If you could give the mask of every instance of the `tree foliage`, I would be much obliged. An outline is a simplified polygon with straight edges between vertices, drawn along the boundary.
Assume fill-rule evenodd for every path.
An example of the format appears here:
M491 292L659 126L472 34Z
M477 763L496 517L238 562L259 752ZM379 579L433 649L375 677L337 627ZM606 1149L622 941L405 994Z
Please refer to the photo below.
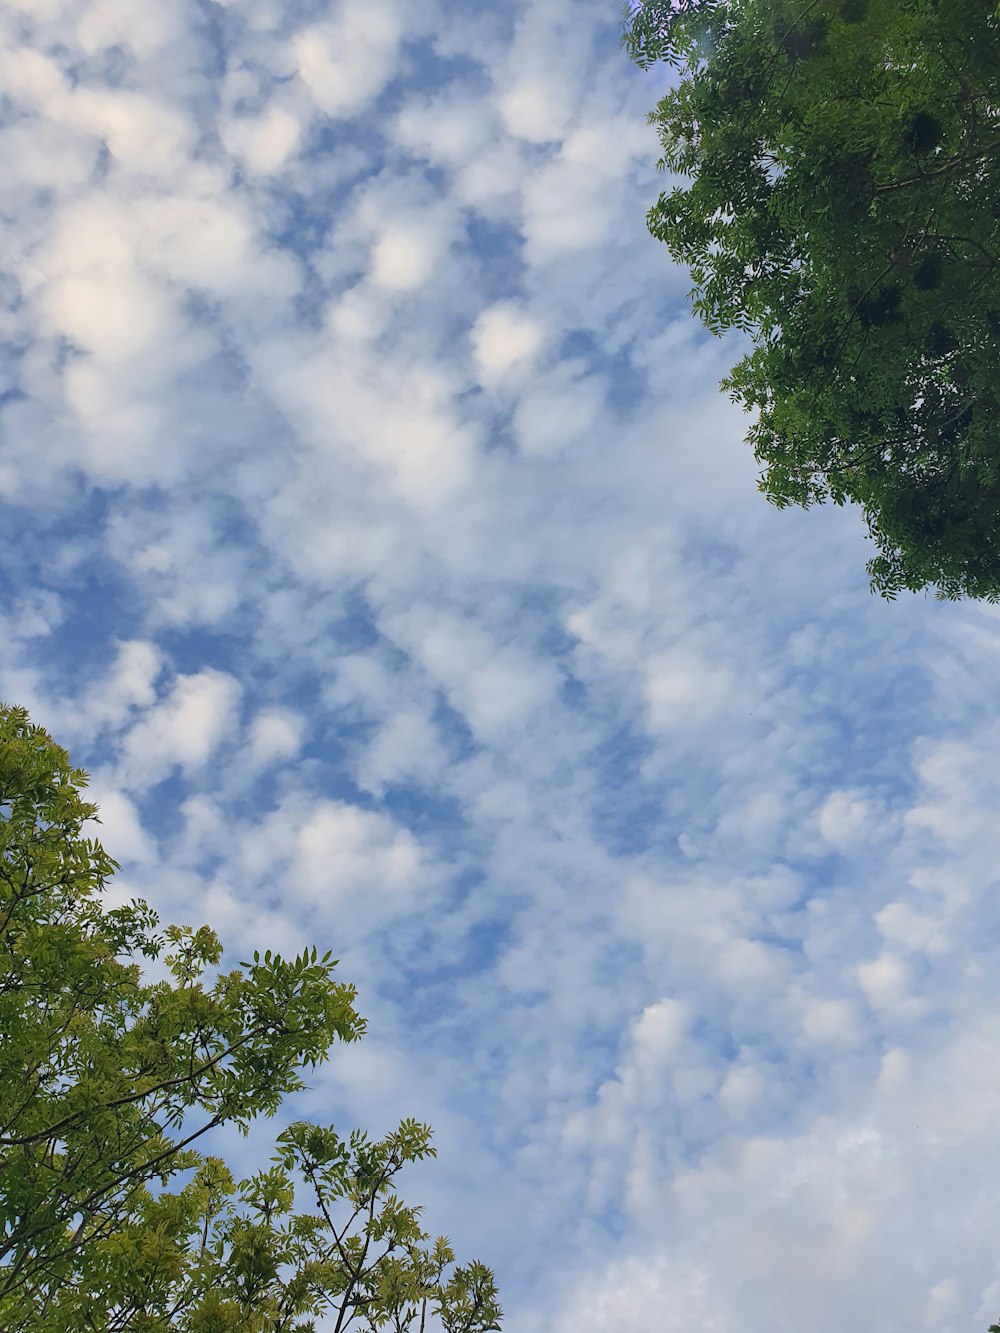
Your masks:
M755 348L723 382L735 399L758 414L748 436L763 467L760 489L777 505L854 501L862 507L879 552L869 565L873 586L885 596L934 585L942 596L1000 597L1000 9L982 0L646 0L626 14L623 44L642 67L663 61L678 71L677 81L650 116L661 134L663 167L683 179L661 195L649 214L649 228L692 273L694 308L710 330L740 329L750 334Z
M105 911L101 894L117 866L86 830L98 810L80 796L87 777L23 710L0 705L0 1184L0 1327L7 1333L56 1333L181 1330L185 1333L307 1333L324 1314L331 1329L423 1329L434 1311L446 1333L479 1333L501 1327L493 1274L478 1262L459 1267L446 1239L432 1242L395 1188L404 1164L434 1155L428 1127L407 1120L382 1140L299 1122L280 1134L273 1163L237 1183L222 1160L199 1151L204 1134L227 1124L245 1132L256 1115L273 1115L336 1041L354 1042L363 1033L353 987L334 980L335 961L313 949L290 961L268 952L221 972L222 947L211 929L164 928L142 901Z

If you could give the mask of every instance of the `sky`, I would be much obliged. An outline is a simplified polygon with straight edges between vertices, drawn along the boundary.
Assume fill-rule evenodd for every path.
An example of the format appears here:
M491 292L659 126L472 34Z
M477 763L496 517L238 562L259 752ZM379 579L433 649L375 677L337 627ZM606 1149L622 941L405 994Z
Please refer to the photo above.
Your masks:
M108 850L123 864L110 898L146 897L167 920L215 925L234 961L254 948L332 948L370 1023L364 1042L335 1052L286 1114L385 1132L406 1115L433 1123L440 1156L403 1182L432 1229L496 1269L510 1333L982 1333L1000 1313L996 1194L1000 1160L1000 718L996 698L1000 609L909 594L888 605L867 589L871 544L853 510L776 511L759 495L743 417L717 386L744 348L703 332L687 307L688 277L645 232L644 215L664 184L646 114L667 83L663 70L637 71L620 50L616 0L364 0L5 0L0 6L0 294L0 698L26 706L91 774ZM267 1153L275 1124L257 1129L244 1151Z

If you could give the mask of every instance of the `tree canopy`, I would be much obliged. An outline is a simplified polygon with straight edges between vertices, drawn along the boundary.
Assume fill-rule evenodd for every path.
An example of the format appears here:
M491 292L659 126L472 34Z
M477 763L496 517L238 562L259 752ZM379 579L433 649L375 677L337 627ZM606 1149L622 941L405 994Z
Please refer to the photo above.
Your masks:
M662 61L679 73L651 116L664 147L660 166L679 177L648 213L650 230L692 271L694 308L710 330L743 329L755 346L723 383L756 416L748 436L762 465L761 488L777 506L832 501L861 505L878 552L868 566L873 587L886 596L931 586L942 596L1000 598L1000 8L984 0L644 0L626 14L623 44L643 68Z
M420 1212L396 1194L397 1177L406 1163L434 1155L429 1128L407 1119L383 1139L296 1122L279 1135L273 1161L238 1183L220 1157L202 1155L204 1135L226 1125L245 1131L257 1115L273 1115L336 1041L353 1042L364 1032L353 987L334 979L335 960L312 949L289 961L269 952L222 972L222 947L210 928L160 927L155 914L141 901L106 911L101 894L117 866L87 830L98 809L80 796L88 778L23 710L0 705L0 1196L0 1327L7 1333L148 1333L167 1329L198 1333L307 1333L324 1314L333 1330L425 1329L429 1315L448 1333L478 1333L501 1328L494 1274L477 1261L458 1267L447 1239L431 1240L420 1224Z

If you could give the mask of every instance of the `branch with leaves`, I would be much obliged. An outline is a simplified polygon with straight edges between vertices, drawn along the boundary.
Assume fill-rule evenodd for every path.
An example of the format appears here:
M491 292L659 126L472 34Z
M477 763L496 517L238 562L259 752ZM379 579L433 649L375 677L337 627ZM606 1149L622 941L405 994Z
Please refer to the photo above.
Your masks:
M433 1155L428 1128L409 1120L381 1141L300 1123L281 1134L272 1166L237 1184L223 1161L194 1147L211 1131L227 1125L246 1132L255 1116L273 1115L337 1041L356 1041L364 1031L352 987L334 979L335 959L312 948L291 961L266 951L224 973L220 940L209 928L165 927L141 901L105 912L100 896L117 866L85 829L98 811L81 797L87 777L22 709L0 705L0 1032L0 1319L4 1333L154 1333L309 1333L317 1316L333 1317L335 1330L425 1330L431 1318L446 1333L483 1333L501 1327L493 1273L478 1262L458 1267L447 1240L432 1241L419 1224L420 1209L402 1203L394 1188L405 1165ZM170 979L148 982L136 958L161 958ZM305 1196L312 1210L295 1212L296 1197Z
M747 435L762 466L760 488L776 505L854 502L862 507L878 552L868 566L873 587L886 596L933 586L941 596L1000 597L1000 19L979 0L646 0L626 11L623 44L641 66L664 62L680 74L649 118L661 132L662 167L676 179L649 212L649 229L693 275L692 308L712 333L740 330L755 344L723 384L755 417ZM941 405L954 392L964 406L952 416Z

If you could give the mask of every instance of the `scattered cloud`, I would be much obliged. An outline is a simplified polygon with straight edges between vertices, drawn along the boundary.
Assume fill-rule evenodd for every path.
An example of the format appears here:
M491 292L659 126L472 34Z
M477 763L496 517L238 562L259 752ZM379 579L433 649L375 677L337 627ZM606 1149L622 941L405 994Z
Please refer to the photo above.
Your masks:
M193 674L176 676L164 698L158 700L139 717L122 741L122 767L129 787L140 792L171 774L178 766L185 774L203 769L222 742L230 736L235 728L241 691L238 682L231 676L209 668Z
M509 302L501 302L485 310L478 316L472 331L473 355L479 371L486 383L496 383L515 368L534 361L543 344L543 334L537 323Z
M396 51L402 35L402 27L395 6L383 0L360 9L342 2L331 16L297 33L293 44L297 74L308 89L318 108L326 116L337 119L357 115L377 95L394 72Z
M0 404L6 435L0 470L0 696L28 705L93 773L107 847L125 865L114 894L141 893L170 918L215 924L231 949L331 947L361 991L372 1036L328 1067L301 1105L344 1120L426 1115L438 1125L439 1174L425 1173L429 1225L498 1266L511 1332L628 1330L984 1329L1000 1310L990 1218L997 1153L997 829L996 608L870 599L857 514L774 512L758 496L742 418L716 387L740 347L702 334L686 309L687 281L642 228L656 185L651 83L620 55L614 15L587 0L474 10L442 1L417 14L388 3L18 0L0 13L0 61L10 113L0 132L7 206L0 283Z

